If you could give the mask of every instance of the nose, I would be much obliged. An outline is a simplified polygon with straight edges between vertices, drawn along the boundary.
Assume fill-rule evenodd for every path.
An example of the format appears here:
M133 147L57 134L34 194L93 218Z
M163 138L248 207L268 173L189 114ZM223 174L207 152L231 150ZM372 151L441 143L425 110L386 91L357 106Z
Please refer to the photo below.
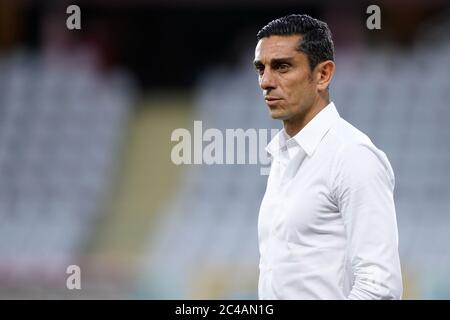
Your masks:
M260 77L260 86L262 90L268 91L275 88L276 87L275 80L273 76L270 71L271 70L265 70L263 74Z

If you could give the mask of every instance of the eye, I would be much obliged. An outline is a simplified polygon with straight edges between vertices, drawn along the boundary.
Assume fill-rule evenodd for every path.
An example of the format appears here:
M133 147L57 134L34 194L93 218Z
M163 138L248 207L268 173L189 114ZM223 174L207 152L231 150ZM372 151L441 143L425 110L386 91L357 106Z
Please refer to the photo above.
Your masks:
M281 72L285 72L289 70L290 65L286 63L283 63L277 66L277 70Z
M258 75L263 75L264 71L264 67L262 66L259 66L255 67L255 70Z

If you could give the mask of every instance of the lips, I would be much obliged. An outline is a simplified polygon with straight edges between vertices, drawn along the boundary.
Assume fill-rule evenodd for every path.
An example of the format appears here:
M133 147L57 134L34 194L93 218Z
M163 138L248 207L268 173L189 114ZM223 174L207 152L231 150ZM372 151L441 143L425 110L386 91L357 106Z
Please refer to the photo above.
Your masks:
M270 96L266 96L265 99L267 101L272 101L281 100L281 98L274 97Z
M270 96L266 96L265 99L266 104L270 107L272 108L273 107L277 107L275 106L279 103L278 102L282 100L281 98L272 97Z

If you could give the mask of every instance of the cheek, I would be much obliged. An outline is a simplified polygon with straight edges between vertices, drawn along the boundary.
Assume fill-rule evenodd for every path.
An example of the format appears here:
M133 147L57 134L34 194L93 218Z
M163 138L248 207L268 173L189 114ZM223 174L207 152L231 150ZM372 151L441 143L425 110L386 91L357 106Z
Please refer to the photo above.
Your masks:
M286 89L287 97L289 102L292 104L298 105L298 103L302 101L308 93L306 92L308 91L307 87L303 86L302 84L297 83L287 88Z
M289 95L291 97L296 97L300 96L307 90L308 86L308 82L304 75L297 72L285 77L282 82L282 89L283 87L285 93Z
M312 85L308 79L303 79L305 80L301 82L296 84L296 86L292 88L292 96L298 101L307 99L314 94L313 86Z

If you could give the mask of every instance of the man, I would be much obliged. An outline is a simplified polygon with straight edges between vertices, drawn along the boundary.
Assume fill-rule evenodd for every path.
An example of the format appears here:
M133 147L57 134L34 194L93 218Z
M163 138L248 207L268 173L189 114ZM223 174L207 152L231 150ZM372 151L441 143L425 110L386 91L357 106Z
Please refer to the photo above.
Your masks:
M330 100L328 88L335 72L334 49L330 31L326 23L305 15L291 15L270 22L258 32L254 64L259 76L259 83L272 117L283 121L283 128L267 146L272 162L266 191L260 207L258 226L260 255L259 299L400 299L402 294L401 270L398 252L398 237L395 207L393 198L394 174L386 155L374 145L366 135L341 118L334 104Z

